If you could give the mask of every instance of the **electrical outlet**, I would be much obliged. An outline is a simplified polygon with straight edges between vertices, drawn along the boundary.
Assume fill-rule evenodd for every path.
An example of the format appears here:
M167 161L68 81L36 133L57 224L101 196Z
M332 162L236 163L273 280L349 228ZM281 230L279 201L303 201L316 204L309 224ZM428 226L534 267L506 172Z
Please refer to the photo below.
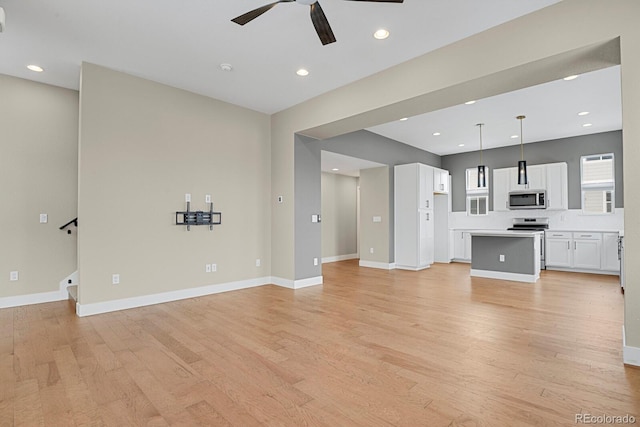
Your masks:
M256 267L260 267L261 265L261 261L260 259L256 259Z
M374 249L372 246L369 251L371 255L372 254L374 253Z
M314 266L317 266L318 264L318 258L314 258L313 260Z
M211 273L212 269L211 264L206 264L205 269L206 273Z
M216 272L217 270L217 264L211 264L211 270L212 272Z
M120 275L118 274L113 274L112 277L112 284L115 285L120 284Z
M11 271L10 274L10 281L18 281L19 279L19 275L18 271Z
M279 203L283 203L283 196L278 196L277 198L277 202Z
M499 261L501 262L505 262L505 255L501 254L500 256L499 254Z
M185 202L191 202L191 195L190 193L186 193L185 196Z

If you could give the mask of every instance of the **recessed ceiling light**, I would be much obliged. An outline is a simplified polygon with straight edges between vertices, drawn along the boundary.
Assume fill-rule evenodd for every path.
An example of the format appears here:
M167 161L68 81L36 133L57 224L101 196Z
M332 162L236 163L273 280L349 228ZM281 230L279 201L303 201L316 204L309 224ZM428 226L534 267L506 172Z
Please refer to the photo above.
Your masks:
M458 147L462 147L466 145L462 143L463 144L458 144Z
M515 139L519 137L519 135L511 135L510 137L511 139Z
M439 132L435 132L434 131L433 136L439 136L442 134Z
M582 111L584 112L579 112L578 115L580 116L584 116L590 114L590 112L586 111Z
M37 65L34 65L32 64L27 66L28 69L35 72L43 72L44 70L43 68Z
M399 121L406 121L409 119L406 117L402 117L404 118L399 119Z
M579 77L579 75L571 75L566 77L565 76L564 80L567 81L573 80Z
M303 68L296 70L296 74L299 76L307 76L309 75L309 71Z
M219 66L222 71L231 72L233 68L231 64L225 63L223 63Z
M337 168L332 168L332 171L339 171L339 169Z
M581 126L585 127L590 127L593 125L590 123L586 123Z
M476 101L475 100L471 100L466 102L465 101L465 105L471 105L476 103Z
M384 29L378 29L373 35L375 39L382 40L388 38L390 33L389 32L388 30Z

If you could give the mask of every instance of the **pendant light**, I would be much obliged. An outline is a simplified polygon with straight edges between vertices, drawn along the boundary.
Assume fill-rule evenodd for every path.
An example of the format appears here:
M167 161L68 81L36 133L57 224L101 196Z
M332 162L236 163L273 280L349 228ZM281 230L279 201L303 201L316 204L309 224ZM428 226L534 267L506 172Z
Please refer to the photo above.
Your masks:
M527 185L528 183L526 163L524 159L523 152L523 139L522 124L522 120L526 118L524 115L521 115L516 117L520 122L520 134L521 144L520 142L521 150L521 159L518 163L518 185Z
M480 141L480 163L477 167L477 184L478 188L483 188L487 187L486 180L486 168L483 163L482 154L482 129L483 123L479 123L476 125L479 129Z

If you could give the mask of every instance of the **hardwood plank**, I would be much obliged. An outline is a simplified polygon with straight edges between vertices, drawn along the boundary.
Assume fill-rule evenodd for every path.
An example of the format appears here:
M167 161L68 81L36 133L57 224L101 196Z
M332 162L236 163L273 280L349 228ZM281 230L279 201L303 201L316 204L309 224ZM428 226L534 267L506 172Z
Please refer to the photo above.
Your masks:
M575 425L575 413L640 416L640 370L622 365L623 298L614 277L545 271L536 285L469 277L468 264L435 265L421 272L375 270L357 267L357 260L323 265L324 285L293 291L272 285L78 319L65 301L0 310L0 425L168 425L297 426L301 425L398 426L562 426Z

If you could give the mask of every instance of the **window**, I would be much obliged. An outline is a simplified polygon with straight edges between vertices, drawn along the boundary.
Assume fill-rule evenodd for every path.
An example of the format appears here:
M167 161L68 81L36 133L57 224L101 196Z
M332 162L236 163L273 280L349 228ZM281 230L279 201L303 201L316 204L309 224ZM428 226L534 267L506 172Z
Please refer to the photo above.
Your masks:
M583 213L590 214L602 214L613 213L615 209L615 181L614 158L613 153L608 154L584 156L581 157L581 187L582 207Z
M478 187L477 182L478 181L477 174L478 172L477 167L466 169L466 207L467 215L475 216L480 215L488 215L488 209L489 205L488 194L489 168L485 168L487 187Z

